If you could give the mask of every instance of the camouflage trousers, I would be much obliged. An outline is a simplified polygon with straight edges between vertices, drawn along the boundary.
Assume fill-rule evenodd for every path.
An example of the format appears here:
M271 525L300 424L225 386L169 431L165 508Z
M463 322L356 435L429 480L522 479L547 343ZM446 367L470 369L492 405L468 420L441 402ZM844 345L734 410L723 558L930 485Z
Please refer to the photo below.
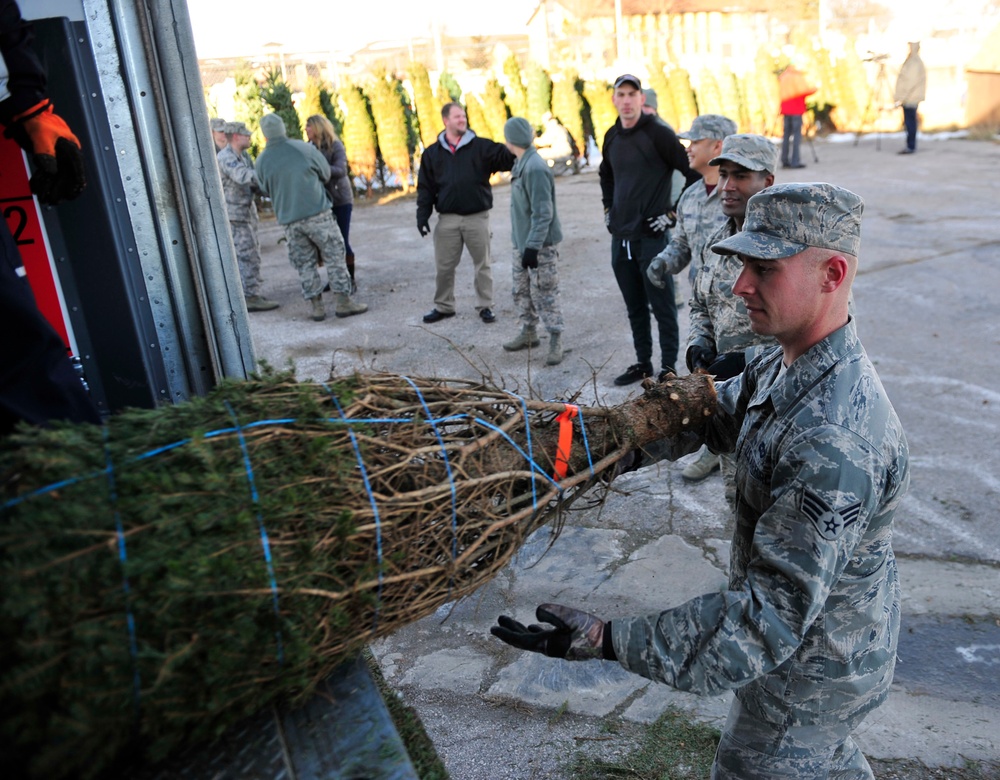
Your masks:
M261 294L262 280L260 269L261 263L260 250L256 219L252 222L236 221L229 222L245 298Z
M712 780L874 780L872 769L851 736L851 732L860 724L863 716L848 718L836 724L809 726L776 726L753 714L734 698L717 750L711 773Z
M283 226L287 240L289 260L299 275L303 297L308 300L321 294L324 284L319 273L318 262L321 257L327 269L331 288L335 293L350 294L351 286L345 260L345 246L342 235L330 210L326 209L321 213Z
M521 265L521 253L514 248L512 266L513 278L512 291L514 303L522 325L535 329L540 319L549 333L562 333L564 325L559 296L558 255L558 246L547 246L538 251L538 269L524 269Z

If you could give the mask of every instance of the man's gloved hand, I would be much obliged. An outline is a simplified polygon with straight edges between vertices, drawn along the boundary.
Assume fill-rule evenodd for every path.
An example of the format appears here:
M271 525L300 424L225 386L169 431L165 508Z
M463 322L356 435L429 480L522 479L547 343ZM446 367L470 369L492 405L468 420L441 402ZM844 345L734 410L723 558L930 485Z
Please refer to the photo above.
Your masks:
M603 659L603 644L604 622L595 616L573 608L555 604L543 604L536 609L536 618L552 627L534 624L525 626L506 616L499 616L497 626L491 627L491 634L517 648L541 653L547 656L569 660Z
M648 218L647 223L652 230L657 233L661 233L669 228L673 228L676 224L676 214L673 212L663 214Z
M534 248L529 247L524 250L522 254L522 260L521 264L523 269L538 269L538 256L539 250Z
M717 357L707 368L708 373L714 375L717 379L722 380L728 379L737 376L742 373L746 366L746 359L742 351L726 353Z
M686 361L689 372L699 368L706 369L712 364L716 357L716 353L714 349L707 347L696 345L689 347L686 353Z
M431 231L427 220L418 220L417 226L421 236L426 237Z
M650 282L656 287L662 289L666 287L665 280L669 274L666 268L666 258L658 255L651 262L647 269L646 274Z
M605 208L604 213L604 222L607 229L610 234L612 232L611 227L611 223L610 208Z
M14 140L27 152L32 155L36 170L30 181L31 190L43 204L52 205L77 197L86 186L84 163L80 143L63 119L55 114L49 100L45 99L16 117L5 130L5 136Z

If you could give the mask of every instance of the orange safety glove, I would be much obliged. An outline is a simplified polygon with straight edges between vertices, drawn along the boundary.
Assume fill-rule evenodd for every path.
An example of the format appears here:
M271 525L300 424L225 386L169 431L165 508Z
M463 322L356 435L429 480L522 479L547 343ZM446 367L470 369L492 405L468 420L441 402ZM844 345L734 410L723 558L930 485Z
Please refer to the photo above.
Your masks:
M84 163L80 143L63 119L55 114L50 101L45 99L26 111L16 116L6 129L4 135L14 140L26 151L33 156L35 171L30 181L31 190L43 204L53 205L77 197L86 186Z

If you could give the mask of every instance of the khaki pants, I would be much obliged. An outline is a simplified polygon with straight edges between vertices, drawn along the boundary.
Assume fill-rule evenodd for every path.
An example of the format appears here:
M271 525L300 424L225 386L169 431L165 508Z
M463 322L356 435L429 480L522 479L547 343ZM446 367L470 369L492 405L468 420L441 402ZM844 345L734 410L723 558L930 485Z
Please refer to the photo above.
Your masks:
M440 214L434 230L434 246L437 273L436 277L435 308L442 313L449 314L455 312L455 275L465 246L468 250L474 263L476 303L476 309L493 307L493 283L491 267L489 210L470 215Z

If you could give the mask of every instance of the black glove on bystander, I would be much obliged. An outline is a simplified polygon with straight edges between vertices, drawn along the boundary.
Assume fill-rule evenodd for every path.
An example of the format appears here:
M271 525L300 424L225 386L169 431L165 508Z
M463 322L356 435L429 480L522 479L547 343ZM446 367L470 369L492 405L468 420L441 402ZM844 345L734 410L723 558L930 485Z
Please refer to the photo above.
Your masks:
M686 363L689 371L693 371L698 368L707 369L716 358L716 353L714 349L707 347L696 345L689 347L686 353Z
M418 220L417 226L421 236L425 237L431 232L428 221L425 220L421 221Z
M539 250L534 248L529 247L524 250L522 254L522 260L521 264L523 269L538 269L538 256Z

